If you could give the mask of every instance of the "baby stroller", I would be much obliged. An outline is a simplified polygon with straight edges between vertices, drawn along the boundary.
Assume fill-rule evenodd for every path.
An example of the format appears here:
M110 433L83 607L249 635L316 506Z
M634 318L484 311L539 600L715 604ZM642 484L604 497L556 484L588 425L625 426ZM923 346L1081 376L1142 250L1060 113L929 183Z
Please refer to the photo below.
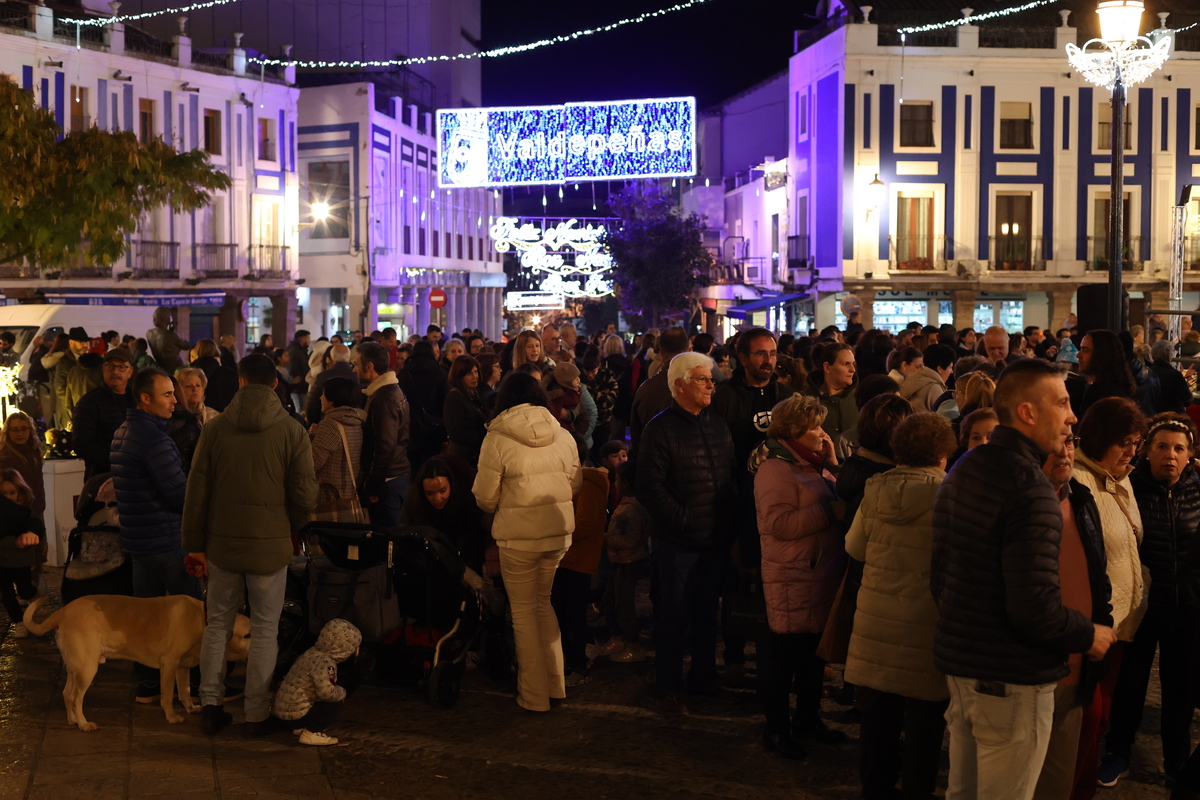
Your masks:
M64 604L86 595L102 594L133 595L132 562L121 549L119 523L111 474L103 473L94 476L86 483L77 501L75 517L77 523L68 536L67 558L64 570L61 592Z
M445 709L456 704L469 650L478 650L485 633L503 628L503 601L495 597L481 598L482 583L472 586L473 572L468 571L450 542L435 529L424 527L399 527L383 530L365 524L316 521L308 524L301 531L303 541L316 543L323 553L312 558L306 567L309 631L315 634L330 619L342 617L358 625L375 660L377 677L394 680L414 679L425 688L431 702Z

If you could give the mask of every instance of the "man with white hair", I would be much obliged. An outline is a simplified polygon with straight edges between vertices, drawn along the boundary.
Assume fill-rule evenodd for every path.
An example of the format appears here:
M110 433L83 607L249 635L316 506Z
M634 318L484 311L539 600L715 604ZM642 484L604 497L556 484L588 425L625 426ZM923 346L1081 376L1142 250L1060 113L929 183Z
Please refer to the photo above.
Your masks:
M717 613L723 558L731 544L735 528L736 493L734 444L727 423L709 410L714 389L711 357L688 351L673 357L666 371L672 395L671 406L652 418L646 425L634 454L637 460L637 497L655 520L653 536L659 591L656 626L657 634L656 674L660 711L674 715L687 715L687 709L680 697L684 690L709 695L720 689L716 665ZM691 665L685 684L683 669L685 648L691 651Z
M1174 346L1167 340L1161 339L1150 346L1150 359L1149 368L1158 378L1161 389L1159 407L1155 410L1160 413L1169 411L1184 414L1192 401L1192 395L1187 380L1171 362L1174 355Z
M335 344L330 347L328 351L331 362L329 368L323 370L315 377L307 397L305 411L306 419L310 426L318 424L323 416L321 399L325 383L336 376L351 379L358 387L359 381L352 364L350 349L343 344ZM356 408L364 408L365 400L360 389L355 395L352 405Z
M1002 326L991 326L985 332L983 340L984 355L994 364L996 368L1002 370L1009 364L1021 360L1020 356L1009 352L1009 334Z

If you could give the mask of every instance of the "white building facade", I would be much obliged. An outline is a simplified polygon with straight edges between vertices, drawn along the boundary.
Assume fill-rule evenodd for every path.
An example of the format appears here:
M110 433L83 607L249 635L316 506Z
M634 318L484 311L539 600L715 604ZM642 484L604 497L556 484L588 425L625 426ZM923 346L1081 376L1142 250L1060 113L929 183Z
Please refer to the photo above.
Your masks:
M470 327L498 340L502 332L502 305L506 280L500 256L486 240L492 219L500 213L498 193L483 189L437 189L437 143L431 114L401 97L377 96L378 86L368 82L306 87L300 97L299 162L303 220L300 224L301 305L314 322L313 333L350 329L396 328L401 337L424 333L431 323L455 332ZM312 213L314 203L326 203L330 213L323 222Z
M799 34L790 63L786 233L791 251L808 256L825 289L813 296L818 326L844 321L837 300L849 291L862 300L864 325L895 328L902 321L921 318L962 328L1001 324L1013 332L1029 324L1058 327L1074 308L1079 287L1107 282L1110 178L1110 93L1087 84L1068 64L1063 47L1083 39L1065 10L1059 25L1025 25L1019 15L910 36L902 48L894 25L871 23L870 7L845 3L822 26ZM1167 66L1130 92L1125 159L1125 275L1135 322L1143 309L1166 307L1166 283L1171 261L1171 211L1184 186L1200 179L1200 38L1179 36ZM1200 236L1188 237L1186 290L1200 289ZM1173 36L1161 14L1157 30L1145 31L1152 37ZM928 23L927 14L906 24Z
M181 149L204 149L216 168L232 178L232 189L217 194L207 208L179 215L164 207L149 214L129 241L126 256L112 264L93 264L86 257L53 272L26 265L0 265L0 289L9 300L80 294L100 303L115 295L129 297L154 292L177 308L177 330L189 341L231 333L247 345L269 332L281 343L306 322L296 311L298 194L296 159L297 91L291 69L247 76L245 51L238 47L197 50L186 34L186 17L175 22L180 33L168 41L151 37L140 28L121 24L80 27L77 47L76 26L64 21L87 13L9 1L0 11L0 72L31 93L67 133L96 125L106 130L134 132L143 142L157 136Z

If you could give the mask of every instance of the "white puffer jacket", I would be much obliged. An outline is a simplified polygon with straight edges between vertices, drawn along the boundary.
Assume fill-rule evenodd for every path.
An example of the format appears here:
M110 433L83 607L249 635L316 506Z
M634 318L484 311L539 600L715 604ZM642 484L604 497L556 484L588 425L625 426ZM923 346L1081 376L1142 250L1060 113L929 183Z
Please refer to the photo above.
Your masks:
M533 552L548 552L569 547L574 529L573 495L581 488L583 475L575 441L546 408L522 404L499 414L490 424L480 452L479 467L473 490L478 506L486 512L495 514L492 533L499 546Z

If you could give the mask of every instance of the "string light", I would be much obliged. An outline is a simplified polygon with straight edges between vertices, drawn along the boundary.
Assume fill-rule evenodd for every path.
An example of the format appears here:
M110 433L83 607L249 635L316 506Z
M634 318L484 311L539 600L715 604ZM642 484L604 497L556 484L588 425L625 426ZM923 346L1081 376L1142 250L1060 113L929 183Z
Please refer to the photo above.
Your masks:
M521 45L500 47L478 52L384 60L336 61L309 61L255 57L247 60L256 63L274 66L294 65L303 68L348 68L402 66L435 62L442 62L481 58L491 58L526 52L544 47L568 42L596 34L607 32L629 25L642 23L648 20L691 8L710 0L685 0L677 4L597 27L582 29L569 34L538 40ZM236 0L214 0L212 4L223 2L236 2Z
M96 26L100 27L121 22L137 20L170 14L175 15L197 10L204 9L239 2L239 0L210 0L206 2L201 2L182 7L165 9L161 10L121 16L86 18L82 19L66 18L60 21L78 26Z
M896 29L899 34L921 33L970 24L979 21L1010 15L1050 4L1058 0L1035 0L1022 5L988 12L976 15L966 16L940 23L934 23L918 26L912 26Z

